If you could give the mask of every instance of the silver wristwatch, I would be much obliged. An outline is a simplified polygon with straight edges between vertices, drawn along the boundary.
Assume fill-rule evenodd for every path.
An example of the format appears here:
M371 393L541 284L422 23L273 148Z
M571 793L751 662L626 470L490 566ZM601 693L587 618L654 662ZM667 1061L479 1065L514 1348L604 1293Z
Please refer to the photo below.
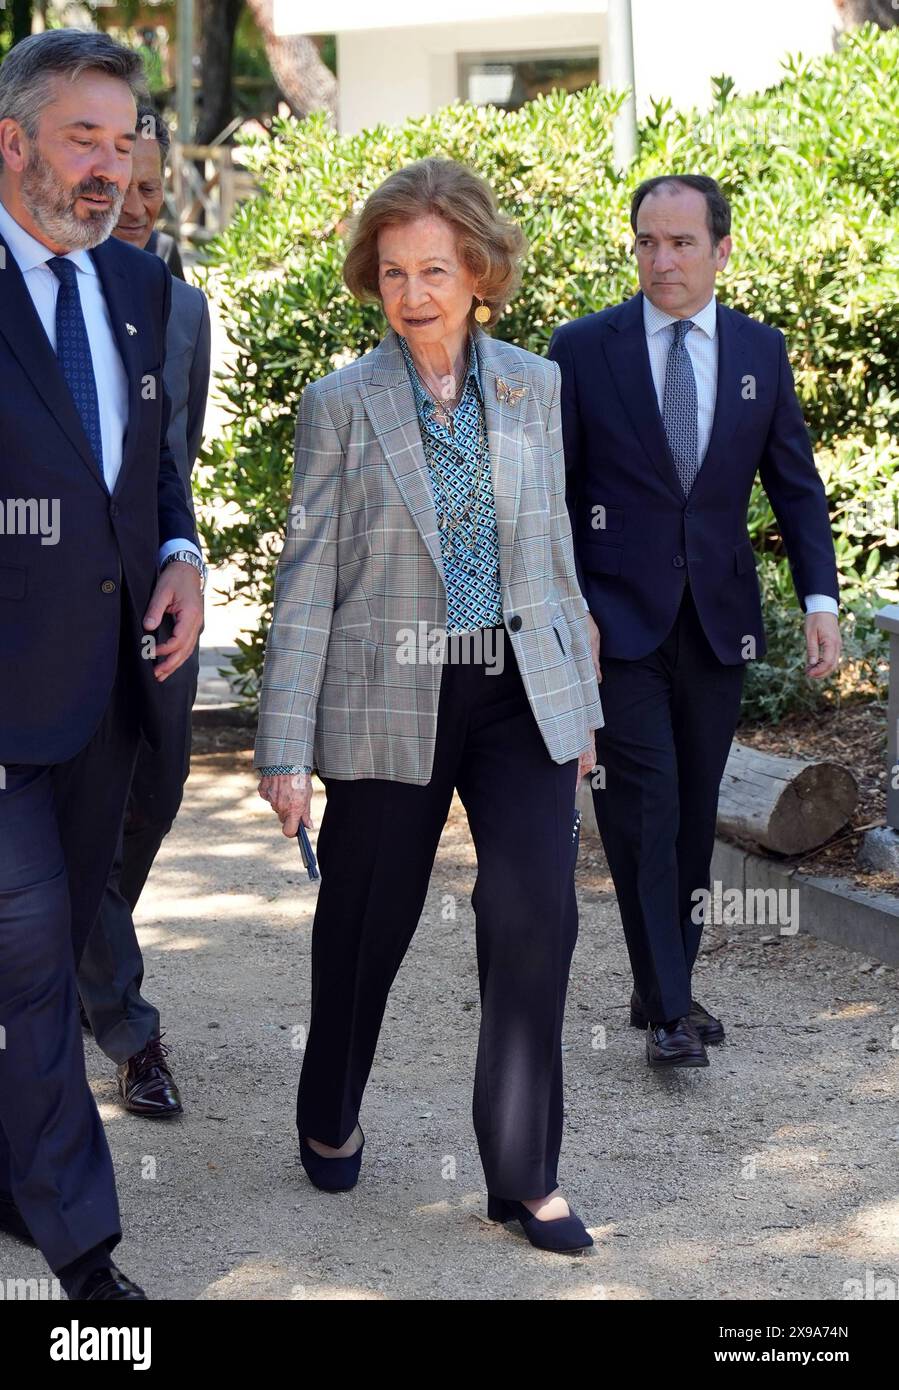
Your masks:
M187 563L196 569L200 575L201 581L201 594L205 591L208 569L202 558L192 551L184 550L177 550L166 556L160 568L160 574L168 564L177 561Z

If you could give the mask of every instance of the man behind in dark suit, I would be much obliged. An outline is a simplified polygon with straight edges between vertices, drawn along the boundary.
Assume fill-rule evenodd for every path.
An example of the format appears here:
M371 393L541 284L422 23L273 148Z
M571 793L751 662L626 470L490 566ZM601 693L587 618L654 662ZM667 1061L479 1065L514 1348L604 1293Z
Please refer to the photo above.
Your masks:
M85 1014L98 1045L117 1065L117 1080L123 1104L131 1113L152 1118L170 1118L182 1112L181 1100L161 1038L159 1010L142 996L143 961L133 922L133 912L161 844L177 815L190 765L191 713L198 684L199 652L197 648L162 689L162 737L157 751L141 743L126 815L123 838L98 917L81 958L78 983ZM201 444L210 373L210 319L205 295L195 287L173 277L171 311L167 325L164 384L172 405L168 441L189 500L192 470ZM131 180L113 236L141 249L149 249L149 238L163 205L165 160L169 146L168 127L151 106L138 108L138 138L133 155Z
M562 407L569 505L580 581L593 618L592 634L606 720L598 734L593 803L619 902L634 978L630 1022L647 1030L647 1061L656 1066L707 1066L705 1044L723 1040L724 1026L692 997L691 976L702 933L701 892L709 890L719 784L737 723L746 662L766 652L759 590L747 524L749 495L757 472L777 517L805 618L808 676L822 680L839 662L838 584L827 504L797 398L781 332L716 303L715 284L731 253L730 207L713 179L687 175L649 179L636 190L630 210L641 291L632 299L558 328L549 351L562 370Z
M38 1245L71 1298L124 1300L145 1297L111 1262L121 1234L111 1157L85 1073L75 982L76 961L97 912L112 864L141 731L157 742L159 685L189 657L202 625L199 556L193 519L166 438L169 408L162 381L171 278L162 262L108 238L130 179L141 66L135 55L103 34L59 29L25 39L11 50L0 69L0 496L16 503L12 526L7 502L0 552L0 1040L0 1226ZM166 613L175 621L171 638L158 643L154 635Z

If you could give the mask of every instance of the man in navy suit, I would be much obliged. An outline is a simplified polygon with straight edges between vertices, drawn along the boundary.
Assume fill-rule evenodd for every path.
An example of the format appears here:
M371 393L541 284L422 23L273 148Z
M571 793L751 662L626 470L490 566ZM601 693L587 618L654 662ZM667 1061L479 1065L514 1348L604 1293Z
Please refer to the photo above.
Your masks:
M159 1010L141 993L144 965L132 915L157 853L176 816L190 765L191 717L198 684L199 654L197 649L163 687L162 743L153 751L144 740L137 758L120 848L99 913L81 957L78 980L85 1021L100 1048L117 1064L117 1082L124 1106L130 1113L153 1118L173 1118L183 1113L181 1099L161 1037ZM203 291L173 276L171 311L167 325L164 382L172 407L167 439L189 499L191 474L201 444L210 373L211 332L208 306ZM169 145L168 127L151 105L138 107L138 138L132 161L132 177L113 236L142 249L149 249L149 238L164 201L164 167Z
M202 625L202 562L184 488L166 441L169 407L162 380L171 280L162 262L110 237L130 179L141 69L137 56L102 34L60 29L29 37L11 50L0 69L0 486L5 512L0 544L0 1227L36 1243L72 1299L139 1300L144 1293L114 1266L110 1253L121 1237L112 1162L86 1077L75 986L76 962L97 912L115 853L140 734L159 742L158 687L190 656ZM165 617L174 630L160 643L155 635Z
M701 891L709 889L719 786L737 722L746 662L764 655L766 647L753 549L747 532L747 502L757 473L772 504L804 610L808 676L820 680L835 671L840 655L837 576L827 504L794 386L782 333L717 303L714 283L731 255L730 208L713 178L686 174L647 180L636 191L630 209L641 292L624 303L564 325L554 333L549 355L560 364L568 497L579 577L593 617L592 636L606 722L598 737L593 801L623 921L634 979L630 1022L647 1030L647 1061L654 1066L707 1066L706 1044L723 1040L724 1026L692 996L691 977L702 933Z

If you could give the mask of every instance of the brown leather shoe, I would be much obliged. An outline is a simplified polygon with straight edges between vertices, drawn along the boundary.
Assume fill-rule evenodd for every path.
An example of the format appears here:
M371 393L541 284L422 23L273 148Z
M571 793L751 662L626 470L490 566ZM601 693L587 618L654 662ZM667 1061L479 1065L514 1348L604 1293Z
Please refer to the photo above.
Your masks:
M655 1025L650 1023L647 1028L646 1045L647 1062L650 1067L703 1067L709 1065L709 1059L697 1030L688 1017L684 1016L679 1019Z
M117 1068L118 1085L126 1109L133 1114L154 1118L170 1118L181 1114L183 1109L179 1092L165 1058L169 1049L161 1042L161 1035L150 1039L145 1048Z
M726 1037L722 1022L712 1015L695 999L691 999L691 1008L688 1016L705 1046L721 1043ZM648 1027L649 1021L637 995L634 991L631 996L630 1015L630 1026L643 1030Z

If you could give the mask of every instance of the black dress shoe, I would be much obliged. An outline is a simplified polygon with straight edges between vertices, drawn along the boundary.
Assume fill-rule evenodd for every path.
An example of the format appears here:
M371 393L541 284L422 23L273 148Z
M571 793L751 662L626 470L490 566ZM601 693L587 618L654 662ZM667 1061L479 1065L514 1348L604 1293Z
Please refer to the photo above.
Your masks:
M679 1019L655 1025L650 1023L647 1028L646 1052L648 1065L652 1067L703 1067L709 1065L709 1059L697 1030L687 1016Z
M109 1266L96 1270L86 1278L78 1293L76 1301L148 1301L144 1291L122 1273L114 1263Z
M517 1219L529 1241L537 1248L560 1253L574 1253L593 1246L594 1242L578 1215L569 1208L569 1216L542 1221L520 1201L496 1197L488 1192L488 1219L503 1223Z
M725 1031L721 1021L713 1016L696 999L691 999L691 1008L688 1016L705 1045L719 1044L725 1037ZM635 991L631 996L630 1015L630 1026L643 1030L648 1027L649 1020Z
M349 1190L356 1185L361 1168L362 1156L365 1140L361 1125L357 1125L362 1136L358 1147L351 1155L342 1157L321 1155L315 1151L302 1135L299 1140L301 1162L311 1182L321 1190L329 1192L340 1192Z
M125 1107L131 1113L150 1118L171 1118L181 1114L183 1109L179 1092L166 1061L168 1049L161 1041L161 1035L150 1039L145 1048L117 1068L118 1085Z
M36 1244L26 1223L20 1211L10 1197L0 1195L0 1229L24 1243L36 1249Z

